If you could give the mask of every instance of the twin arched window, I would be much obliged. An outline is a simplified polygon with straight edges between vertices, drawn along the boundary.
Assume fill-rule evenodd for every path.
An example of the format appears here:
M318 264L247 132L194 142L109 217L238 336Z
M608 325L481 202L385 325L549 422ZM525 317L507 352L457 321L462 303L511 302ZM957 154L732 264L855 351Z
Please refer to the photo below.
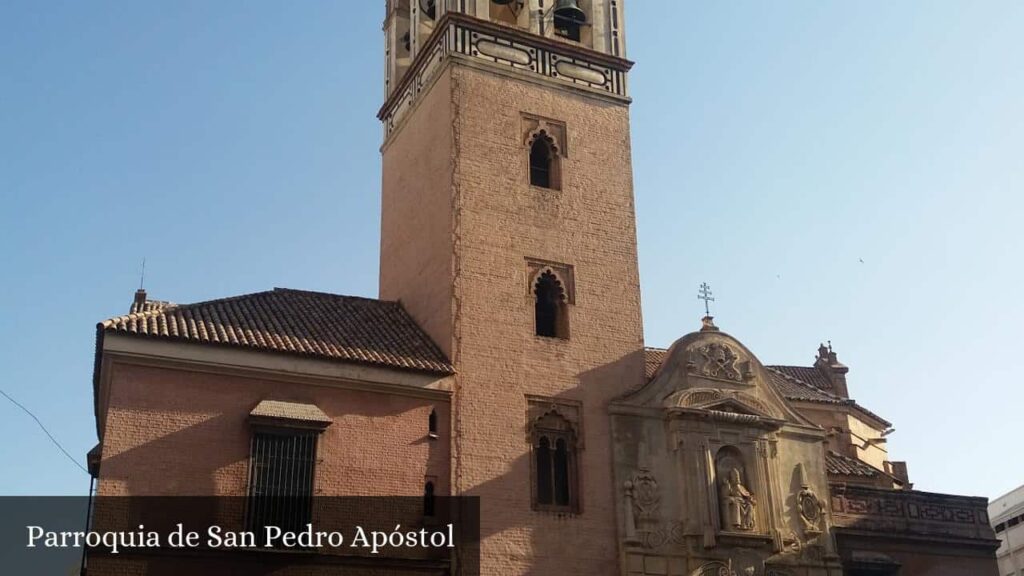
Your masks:
M577 453L575 433L570 423L557 413L552 412L537 421L533 431L533 485L534 507L543 510L567 512L579 512L579 500L577 478Z

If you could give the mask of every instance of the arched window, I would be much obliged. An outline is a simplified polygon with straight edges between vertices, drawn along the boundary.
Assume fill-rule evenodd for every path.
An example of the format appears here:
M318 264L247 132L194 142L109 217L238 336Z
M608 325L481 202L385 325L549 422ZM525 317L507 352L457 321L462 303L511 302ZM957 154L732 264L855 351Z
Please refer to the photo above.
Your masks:
M557 148L554 140L542 129L534 138L530 146L529 164L530 168L530 183L534 186L551 189L558 189L560 184L559 163Z
M423 505L423 515L426 517L431 517L435 516L435 487L433 481L427 481L424 488Z
M534 286L535 304L535 327L536 335L546 337L568 339L569 335L568 326L568 308L564 288L556 275L549 270L545 270L538 278Z
M560 2L555 6L554 13L554 23L556 35L577 42L581 41L581 30L587 23L587 14L580 5L578 1Z
M422 12L425 16L431 20L434 20L436 17L436 0L420 0L420 8Z
M575 434L569 422L553 411L534 423L533 438L533 482L534 508L541 510L564 512L578 512L578 499Z
M553 465L554 495L554 504L558 506L570 506L570 500L569 457L568 444L564 438L558 438L555 443L556 448L552 457Z
M438 426L436 409L432 409L428 417L428 435L432 438L438 438Z
M553 494L553 469L549 438L546 436L541 436L536 447L536 496L538 504L545 505L551 505L554 503Z

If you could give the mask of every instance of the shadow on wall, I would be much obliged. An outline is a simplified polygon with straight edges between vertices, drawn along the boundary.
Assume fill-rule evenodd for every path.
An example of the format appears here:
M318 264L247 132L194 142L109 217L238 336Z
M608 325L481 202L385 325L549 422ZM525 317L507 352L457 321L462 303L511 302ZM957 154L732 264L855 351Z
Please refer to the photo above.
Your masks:
M615 488L612 476L612 463L606 459L611 452L607 404L624 392L621 382L643 382L643 351L641 350L580 374L578 386L554 398L583 402L587 407L599 406L604 416L599 423L590 418L584 422L584 447L578 453L578 480L576 485L581 495L580 514L536 510L532 505L532 452L527 439L531 436L524 419L522 434L525 452L508 464L505 473L467 490L466 494L481 497L481 536L483 555L488 555L487 538L518 531L522 535L507 537L498 551L491 548L490 553L502 555L511 561L530 565L526 574L537 576L566 573L568 560L592 559L607 564L607 574L618 574L618 538ZM521 507L519 512L508 507Z

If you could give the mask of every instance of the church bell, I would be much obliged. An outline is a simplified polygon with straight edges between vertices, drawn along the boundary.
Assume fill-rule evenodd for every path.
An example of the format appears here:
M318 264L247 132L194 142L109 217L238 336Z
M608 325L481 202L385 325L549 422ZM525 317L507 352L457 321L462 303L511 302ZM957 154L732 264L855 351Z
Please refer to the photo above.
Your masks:
M577 0L558 0L553 10L553 12L556 18L576 24L584 24L587 20L586 14L579 6Z

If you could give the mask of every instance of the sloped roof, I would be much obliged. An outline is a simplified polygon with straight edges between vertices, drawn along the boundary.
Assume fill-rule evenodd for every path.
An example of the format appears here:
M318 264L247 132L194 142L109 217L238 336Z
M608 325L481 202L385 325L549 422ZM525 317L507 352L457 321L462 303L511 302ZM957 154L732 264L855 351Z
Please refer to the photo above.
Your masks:
M838 404L849 403L846 399L841 398L791 375L796 370L780 370L780 368L794 369L803 367L781 366L766 366L773 383L787 399ZM808 369L817 372L814 368Z
M654 348L645 348L644 352L645 368L645 376L646 380L651 380L667 356L668 351L666 349Z
M134 302L130 313L101 322L97 327L102 332L177 341L259 350L436 373L449 374L454 372L452 365L431 339L418 326L398 302L394 302L316 292L277 288L273 290L222 299L182 305L156 301Z
M250 417L280 420L287 420L315 424L330 424L332 421L330 417L314 404L267 400L262 400L250 413Z
M814 367L775 365L770 365L765 367L783 375L800 381L821 390L828 390L832 389L832 384L828 377L820 370Z
M826 454L826 469L828 474L841 476L856 477L875 478L884 473L883 472L858 459L849 457L830 450Z

